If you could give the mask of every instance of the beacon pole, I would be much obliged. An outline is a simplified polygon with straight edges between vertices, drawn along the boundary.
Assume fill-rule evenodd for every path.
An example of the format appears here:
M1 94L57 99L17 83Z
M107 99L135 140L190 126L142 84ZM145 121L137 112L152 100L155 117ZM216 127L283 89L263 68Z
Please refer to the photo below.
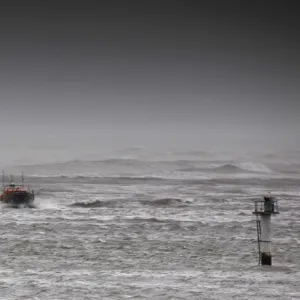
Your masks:
M261 200L255 200L255 209L253 213L256 215L257 231L257 235L259 258L259 265L267 265L272 266L272 260L271 237L271 217L274 213L275 215L279 213L277 200L270 196L266 196Z

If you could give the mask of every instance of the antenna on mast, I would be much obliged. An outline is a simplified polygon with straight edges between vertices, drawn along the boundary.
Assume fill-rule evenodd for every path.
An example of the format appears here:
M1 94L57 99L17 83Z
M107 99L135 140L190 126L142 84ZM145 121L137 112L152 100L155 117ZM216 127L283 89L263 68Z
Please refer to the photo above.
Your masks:
M5 178L4 171L2 171L2 184L4 188Z
M22 181L22 185L24 185L24 175L22 171L21 175Z

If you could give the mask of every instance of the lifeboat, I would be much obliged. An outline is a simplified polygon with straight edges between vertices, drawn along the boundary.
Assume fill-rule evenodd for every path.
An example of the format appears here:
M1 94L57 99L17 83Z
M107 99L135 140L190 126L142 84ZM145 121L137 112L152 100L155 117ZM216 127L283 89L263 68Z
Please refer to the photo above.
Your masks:
M23 206L30 206L34 201L35 196L34 191L32 188L24 186L23 179L23 175L22 177L22 184L16 184L12 181L7 185L4 184L4 179L3 182L3 190L0 196L0 202L10 205L14 207Z

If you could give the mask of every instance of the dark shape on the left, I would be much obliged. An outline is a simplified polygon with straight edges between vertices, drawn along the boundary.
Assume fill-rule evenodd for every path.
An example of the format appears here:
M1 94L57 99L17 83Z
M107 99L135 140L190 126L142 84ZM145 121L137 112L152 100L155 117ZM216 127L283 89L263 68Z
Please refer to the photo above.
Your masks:
M25 186L24 183L24 179L22 174L22 184L15 184L12 177L11 176L9 184L5 184L5 180L4 173L3 174L3 190L0 196L0 202L9 206L17 208L20 207L32 207L35 198L35 194L33 189L29 186Z

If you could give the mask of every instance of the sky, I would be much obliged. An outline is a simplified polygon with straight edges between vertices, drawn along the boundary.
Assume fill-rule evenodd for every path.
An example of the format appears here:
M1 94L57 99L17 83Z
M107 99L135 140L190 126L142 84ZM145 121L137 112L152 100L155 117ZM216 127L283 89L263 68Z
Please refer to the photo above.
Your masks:
M299 89L300 59L298 54L300 49L298 11L294 2L290 1L129 1L113 1L52 1L48 3L29 1L9 2L1 4L0 13L0 131L3 139L2 152L13 149L11 156L20 160L26 143L27 154L31 148L53 150L56 146L66 152L80 146L82 156L88 147L104 147L108 145L116 147L143 145L149 146L163 144L175 147L184 144L199 148L211 145L219 147L234 140L239 143L245 138L274 147L287 143L300 142L300 112ZM11 136L21 132L21 136L16 140Z

